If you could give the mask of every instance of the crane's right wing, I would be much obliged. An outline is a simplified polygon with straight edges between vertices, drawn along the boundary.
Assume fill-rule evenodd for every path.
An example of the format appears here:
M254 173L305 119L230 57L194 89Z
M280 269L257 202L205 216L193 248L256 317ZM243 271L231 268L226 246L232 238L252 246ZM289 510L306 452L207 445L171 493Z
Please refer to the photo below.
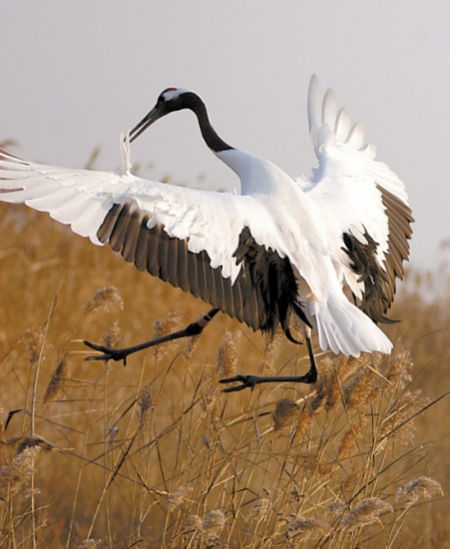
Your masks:
M0 151L0 202L23 203L36 210L48 212L52 218L64 224L69 224L74 232L90 239L96 245L109 243L111 248L137 267L201 298L255 329L271 330L280 322L285 323L287 303L294 298L286 293L286 288L291 285L296 296L295 278L288 260L275 250L264 246L272 237L274 231L272 219L262 204L252 197L197 190L141 179L128 172L124 174L57 167L22 160L5 151Z

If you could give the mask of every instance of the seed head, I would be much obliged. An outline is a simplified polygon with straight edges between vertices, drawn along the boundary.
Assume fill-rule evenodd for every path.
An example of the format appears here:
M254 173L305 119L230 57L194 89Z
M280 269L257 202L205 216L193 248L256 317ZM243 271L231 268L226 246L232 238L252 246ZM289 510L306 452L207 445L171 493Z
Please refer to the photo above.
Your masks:
M160 337L169 333L175 330L179 325L184 315L181 311L173 311L167 313L163 318L154 322L154 337Z
M111 325L107 332L104 336L104 342L107 347L113 348L117 348L122 338L118 321L116 318Z
M312 423L312 419L314 415L314 411L308 402L306 402L304 407L300 414L298 422L295 431L294 435L294 439L300 438L306 431L311 424Z
M223 342L219 349L216 364L216 370L220 378L221 377L229 377L235 374L237 370L238 354L238 346L242 336L240 331L226 331Z
M271 509L271 492L265 489L266 497L261 497L256 500L251 507L247 517L248 521L255 519L259 521L267 519Z
M211 544L217 542L224 528L226 520L224 513L220 509L216 509L208 512L203 522L202 527L202 532L206 545Z
M41 350L43 339L43 335L44 333L42 328L33 328L29 329L22 333L21 341L25 342L26 347L29 353L29 360L31 364L35 364L38 361Z
M330 525L326 522L292 514L286 517L287 524L287 528L285 533L286 537L291 538L295 536L301 535L303 539L307 539L313 536L322 536L327 535L330 531Z
M359 421L352 425L352 428L347 431L344 435L341 442L338 452L338 458L341 459L351 456L353 452L358 450L357 439L362 435L364 426L367 424L367 417L362 416Z
M428 397L422 397L420 390L412 392L406 391L399 399L395 401L382 424L380 429L381 441L381 445L375 450L379 451L383 446L387 438L397 441L402 444L409 444L413 442L415 434L416 428L413 418L415 413L424 408L430 401Z
M5 424L7 419L7 415L5 410L3 409L5 408L0 407L0 435L2 434L5 428Z
M349 380L343 387L343 398L346 405L349 410L362 406L366 406L372 400L376 393L374 385L374 375L372 371L365 368L361 368L358 373Z
M329 504L328 503L327 509L331 514L338 517L343 515L343 514L347 509L347 505L340 501L336 501L338 502L333 502Z
M148 382L141 391L138 403L139 409L139 423L142 428L148 419L149 414L153 406L153 399L152 384Z
M350 511L342 518L342 526L347 529L352 529L357 527L369 525L378 520L381 515L386 513L393 512L393 507L388 502L376 497L372 497L370 498L366 498L362 500Z
M298 415L299 409L297 404L293 400L289 399L282 399L277 402L276 407L273 413L274 430L278 430L292 423L292 419Z
M43 398L43 402L45 403L53 400L58 392L62 387L67 374L67 371L70 364L69 360L64 358L64 359L60 361L53 373Z
M395 496L395 502L398 507L408 507L416 503L421 498L429 499L435 496L443 496L443 491L440 483L426 476L423 476L409 482L397 490Z
M39 444L25 446L13 459L10 465L5 465L0 468L0 496L7 492L11 495L19 490L23 486L28 484L30 477L34 471L35 461L41 449Z
M154 321L154 337L160 337L173 332L179 328L181 322L184 317L184 313L177 311L167 313L162 319ZM177 340L163 345L157 345L152 349L156 360L161 360L176 348L178 344Z
M191 530L195 530L197 531L201 530L202 526L202 522L200 517L196 514L192 514L187 517L187 518L184 524L184 528L189 531Z
M118 308L119 310L123 310L124 304L123 298L120 295L116 287L112 286L108 286L110 287L101 288L97 290L92 298L88 302L85 307L85 313L88 313L94 310L98 310L99 309L106 312L109 312L115 308Z
M412 381L412 377L410 372L413 366L413 365L409 351L403 351L394 356L389 363L390 365L386 377L393 385L401 391Z
M264 333L264 352L263 359L259 368L259 372L263 375L269 375L273 373L274 369L274 362L278 352L282 339L282 335L281 330L277 330L273 335L269 332Z
M168 494L168 512L172 512L181 505L193 490L193 487L185 487L183 486L174 492Z
M102 543L102 539L98 539L90 538L89 539L85 539L80 545L78 545L77 549L96 549L99 544Z

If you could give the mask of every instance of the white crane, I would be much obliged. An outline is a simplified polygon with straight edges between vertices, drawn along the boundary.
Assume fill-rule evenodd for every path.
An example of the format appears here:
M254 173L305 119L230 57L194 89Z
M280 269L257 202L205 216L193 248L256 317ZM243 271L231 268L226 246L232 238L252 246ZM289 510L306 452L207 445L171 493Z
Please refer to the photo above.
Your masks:
M310 338L311 329L317 330L320 349L353 356L372 351L391 353L392 343L375 323L388 321L385 314L393 301L396 279L403 276L403 261L408 259L412 217L404 184L385 164L375 160L375 148L364 144L364 131L359 123L352 127L346 109L338 110L334 93L328 89L322 101L315 74L310 81L308 100L309 129L319 163L309 180L291 177L273 163L231 147L218 136L210 123L205 105L197 94L180 88L168 88L161 93L154 108L128 135L131 142L158 119L174 111L189 109L196 115L204 141L214 154L240 177L241 195L185 188L142 179L127 171L122 174L55 167L22 160L4 151L0 155L0 201L24 204L48 214L99 246L107 243L128 262L209 302L214 308L181 331L131 347L116 350L86 341L88 346L102 353L88 359L122 360L135 351L172 339L199 333L220 309L256 330L273 331L280 324L289 340L294 340L288 328L291 315L301 320L310 358L310 369L306 375L265 377L241 374L220 382L240 382L224 390L230 392L268 381L315 382L317 374ZM345 287L349 290L353 300L346 298Z

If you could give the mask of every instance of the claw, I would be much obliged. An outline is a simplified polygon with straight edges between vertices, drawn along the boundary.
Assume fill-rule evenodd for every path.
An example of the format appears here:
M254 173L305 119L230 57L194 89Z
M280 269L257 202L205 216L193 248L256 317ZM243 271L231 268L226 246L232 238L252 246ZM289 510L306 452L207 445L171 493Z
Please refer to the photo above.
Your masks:
M232 377L219 380L219 382L223 384L226 383L240 382L242 384L231 387L228 387L222 390L223 392L227 393L240 391L246 388L253 390L255 386L258 382L257 380L257 376L249 375L237 375Z
M91 342L87 340L83 340L83 343L87 346L95 350L105 353L111 352L113 350L107 347Z
M90 355L84 358L86 361L90 361L94 360L101 361L107 361L111 360L118 361L123 360L123 365L126 366L126 361L128 353L124 352L124 350L116 349L109 348L109 347L90 342L91 341L84 340L84 344L89 347L104 354L97 355Z

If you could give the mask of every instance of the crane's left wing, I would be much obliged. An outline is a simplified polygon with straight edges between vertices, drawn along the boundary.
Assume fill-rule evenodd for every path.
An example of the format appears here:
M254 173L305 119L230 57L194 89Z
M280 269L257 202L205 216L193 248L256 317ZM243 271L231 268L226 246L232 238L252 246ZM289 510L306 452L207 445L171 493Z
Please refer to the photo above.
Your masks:
M173 285L190 292L255 329L271 330L280 322L284 324L289 304L294 297L286 293L288 287L296 295L295 278L288 260L275 251L264 246L274 231L272 219L264 207L252 197L197 190L141 179L128 172L122 175L106 172L63 168L26 161L0 150L0 202L23 203L36 210L48 212L52 218L71 227L74 232L90 239L94 244L101 245L107 243L127 261Z
M374 145L365 145L363 126L359 123L352 126L349 115L344 108L338 110L334 93L329 89L322 100L319 93L316 75L311 78L308 99L309 127L319 165L309 183L303 182L302 186L323 221L323 233L342 283L350 287L357 305L376 322L388 321L385 314L393 301L397 276L403 278L403 263L409 256L408 240L412 233L410 225L413 219L404 184L386 164L375 160L376 151Z

